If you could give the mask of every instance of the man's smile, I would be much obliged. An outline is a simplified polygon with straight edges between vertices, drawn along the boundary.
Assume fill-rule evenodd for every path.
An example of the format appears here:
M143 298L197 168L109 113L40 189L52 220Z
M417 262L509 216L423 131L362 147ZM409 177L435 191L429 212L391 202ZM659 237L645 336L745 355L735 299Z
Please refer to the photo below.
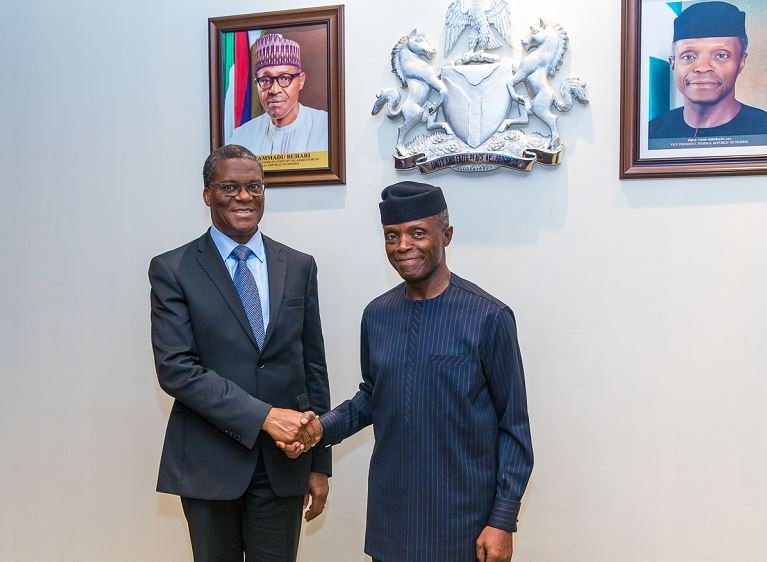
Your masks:
M394 260L399 264L410 264L418 262L423 260L423 258L419 256L413 256L415 257L397 258Z
M713 80L709 79L705 80L691 80L687 79L684 83L688 86L720 86L723 82L719 80Z

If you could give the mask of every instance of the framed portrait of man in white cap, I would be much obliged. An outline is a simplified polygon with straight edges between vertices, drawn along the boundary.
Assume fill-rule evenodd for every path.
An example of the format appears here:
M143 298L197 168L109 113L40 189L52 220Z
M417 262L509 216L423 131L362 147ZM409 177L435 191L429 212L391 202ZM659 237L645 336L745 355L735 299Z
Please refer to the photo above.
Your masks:
M696 0L676 2L661 0L624 0L624 45L622 77L621 177L647 176L764 173L767 169L767 41L759 30L767 24L767 11L762 0Z
M211 144L213 148L227 144L241 145L257 155L264 169L267 184L272 186L335 183L344 183L343 46L343 6L210 18L210 56Z

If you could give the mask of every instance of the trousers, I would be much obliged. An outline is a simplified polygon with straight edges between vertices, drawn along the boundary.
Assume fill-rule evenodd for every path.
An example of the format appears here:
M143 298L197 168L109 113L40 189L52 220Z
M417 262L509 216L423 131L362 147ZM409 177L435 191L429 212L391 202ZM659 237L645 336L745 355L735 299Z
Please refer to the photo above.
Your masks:
M188 525L193 554L195 562L243 562L243 553L247 562L296 562L303 507L303 497L276 497L269 484L262 460L259 461L250 484L243 497L233 500L207 500L183 497L181 501Z

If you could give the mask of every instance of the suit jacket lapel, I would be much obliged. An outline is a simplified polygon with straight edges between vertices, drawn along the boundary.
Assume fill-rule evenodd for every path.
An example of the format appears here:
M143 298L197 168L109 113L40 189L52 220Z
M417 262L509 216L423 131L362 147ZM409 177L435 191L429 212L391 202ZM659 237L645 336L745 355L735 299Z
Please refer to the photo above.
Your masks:
M258 347L237 291L222 258L208 231L198 241L198 261L203 269L211 279L254 346Z
M264 347L267 345L274 330L279 315L285 287L286 271L286 260L282 250L269 238L263 235L268 271L270 311L270 319L265 336Z

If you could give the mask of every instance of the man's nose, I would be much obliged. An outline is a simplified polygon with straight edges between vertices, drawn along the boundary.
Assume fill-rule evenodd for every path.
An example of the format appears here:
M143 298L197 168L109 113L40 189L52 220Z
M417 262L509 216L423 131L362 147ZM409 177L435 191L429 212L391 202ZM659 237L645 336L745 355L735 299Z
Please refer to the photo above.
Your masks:
M276 78L273 78L272 81L269 91L273 93L277 93L279 91L283 89L278 83Z
M711 61L711 57L706 55L702 55L696 59L694 67L694 71L699 72L704 72L711 71L712 69Z
M411 241L409 236L400 236L397 246L397 251L403 253L408 251L411 246Z
M245 186L239 186L239 190L235 196L235 199L239 201L248 201L254 198L253 197Z

